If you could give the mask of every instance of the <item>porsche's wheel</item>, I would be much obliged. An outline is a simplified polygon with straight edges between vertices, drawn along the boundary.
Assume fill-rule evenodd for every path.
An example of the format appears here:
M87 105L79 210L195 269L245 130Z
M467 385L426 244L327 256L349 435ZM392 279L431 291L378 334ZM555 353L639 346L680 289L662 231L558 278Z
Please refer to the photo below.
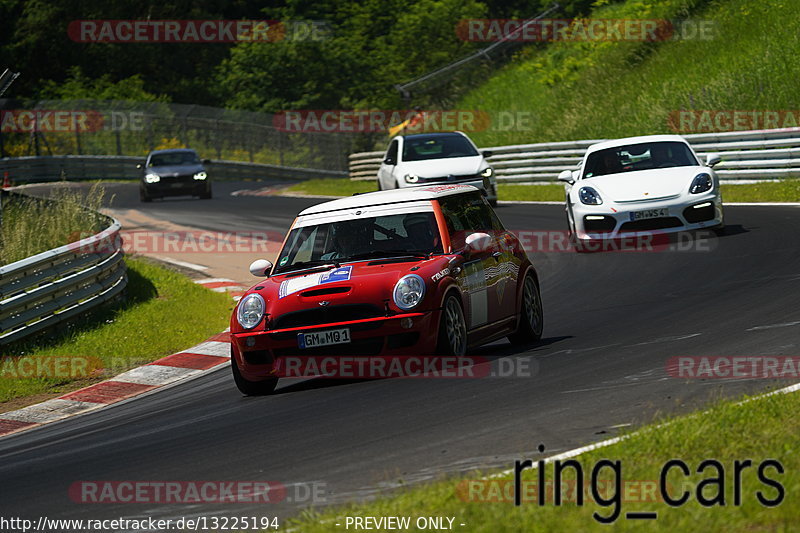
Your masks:
M278 382L278 378L271 378L261 381L250 381L245 379L240 372L234 356L231 359L231 365L234 381L238 389L244 394L250 396L258 396L271 394L274 390Z
M450 294L445 300L440 321L438 344L438 353L450 356L462 356L466 354L467 342L467 333L463 310L460 302L455 295Z
M516 332L512 334L508 337L512 344L521 344L533 342L541 339L543 328L543 310L539 288L533 276L527 275L523 285L519 324Z
M152 198L145 192L141 190L140 191L140 201L145 203L153 201L152 200Z
M375 181L377 181L377 189L378 191L382 191L383 190L381 182L381 181L379 178Z
M198 197L201 199L212 199L212 192L210 188L209 189L209 190Z

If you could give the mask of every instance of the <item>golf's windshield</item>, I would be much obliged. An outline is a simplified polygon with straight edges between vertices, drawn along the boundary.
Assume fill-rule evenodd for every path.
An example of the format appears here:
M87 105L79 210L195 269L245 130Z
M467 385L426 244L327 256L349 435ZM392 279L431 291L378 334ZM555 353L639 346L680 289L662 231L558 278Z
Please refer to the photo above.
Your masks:
M413 212L355 219L301 227L292 230L280 255L275 269L276 273L329 264L360 260L370 260L387 258L424 256L443 253L442 244L437 224L433 212Z
M478 152L466 138L459 134L434 134L430 135L420 135L408 136L405 140L403 148L403 161L417 161L448 158L478 156Z
M584 178L590 178L599 176L643 170L684 166L695 166L699 164L689 148L685 143L673 141L642 143L614 147L596 151L587 158Z

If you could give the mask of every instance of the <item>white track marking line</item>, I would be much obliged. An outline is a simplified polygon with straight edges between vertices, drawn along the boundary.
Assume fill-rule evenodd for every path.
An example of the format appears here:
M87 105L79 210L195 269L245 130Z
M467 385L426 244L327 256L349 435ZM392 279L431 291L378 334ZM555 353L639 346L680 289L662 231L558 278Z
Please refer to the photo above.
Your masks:
M158 260L178 266L186 268L197 271L205 271L209 269L209 267L202 265L197 264L183 261L175 259L170 257L154 255L153 257Z

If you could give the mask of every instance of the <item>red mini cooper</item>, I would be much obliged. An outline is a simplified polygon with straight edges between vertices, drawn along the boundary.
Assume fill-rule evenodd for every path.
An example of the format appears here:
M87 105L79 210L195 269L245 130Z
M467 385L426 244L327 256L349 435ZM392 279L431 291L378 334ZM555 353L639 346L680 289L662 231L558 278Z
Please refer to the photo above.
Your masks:
M469 185L442 185L370 193L326 202L302 211L291 226L275 265L265 260L254 261L249 270L263 280L244 294L231 317L232 371L237 387L246 395L270 394L275 388L281 359L317 356L397 356L428 354L463 356L469 349L506 336L514 343L534 342L542 336L543 314L537 273L515 235L506 230L480 191Z

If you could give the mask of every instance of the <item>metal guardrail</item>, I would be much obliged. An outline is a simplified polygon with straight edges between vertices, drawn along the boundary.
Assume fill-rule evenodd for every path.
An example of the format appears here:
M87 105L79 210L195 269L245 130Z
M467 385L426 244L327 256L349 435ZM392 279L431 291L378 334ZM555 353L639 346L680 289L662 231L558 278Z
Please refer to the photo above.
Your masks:
M701 158L710 153L719 153L723 161L714 167L716 172L722 180L787 178L800 176L800 128L742 131L718 133L691 134L682 136L689 142ZM556 180L561 170L574 168L579 164L587 148L602 139L489 147L481 149L495 152L489 161L495 169L498 181L505 182L535 182ZM350 178L356 180L371 180L376 178L384 152L363 152L351 154L349 158Z
M127 277L121 238L119 234L121 226L115 219L109 217L110 226L101 232L83 240L40 253L22 260L0 267L0 345L16 341L73 318L117 296L127 284Z
M145 158L125 156L87 156L67 155L65 156L34 156L0 159L0 181L6 176L15 184L50 181L61 179L73 180L94 179L108 179L139 180L142 171L136 168L137 163L144 163ZM346 171L319 170L234 161L212 160L207 169L213 180L268 179L302 179L332 177L342 178L348 176Z

